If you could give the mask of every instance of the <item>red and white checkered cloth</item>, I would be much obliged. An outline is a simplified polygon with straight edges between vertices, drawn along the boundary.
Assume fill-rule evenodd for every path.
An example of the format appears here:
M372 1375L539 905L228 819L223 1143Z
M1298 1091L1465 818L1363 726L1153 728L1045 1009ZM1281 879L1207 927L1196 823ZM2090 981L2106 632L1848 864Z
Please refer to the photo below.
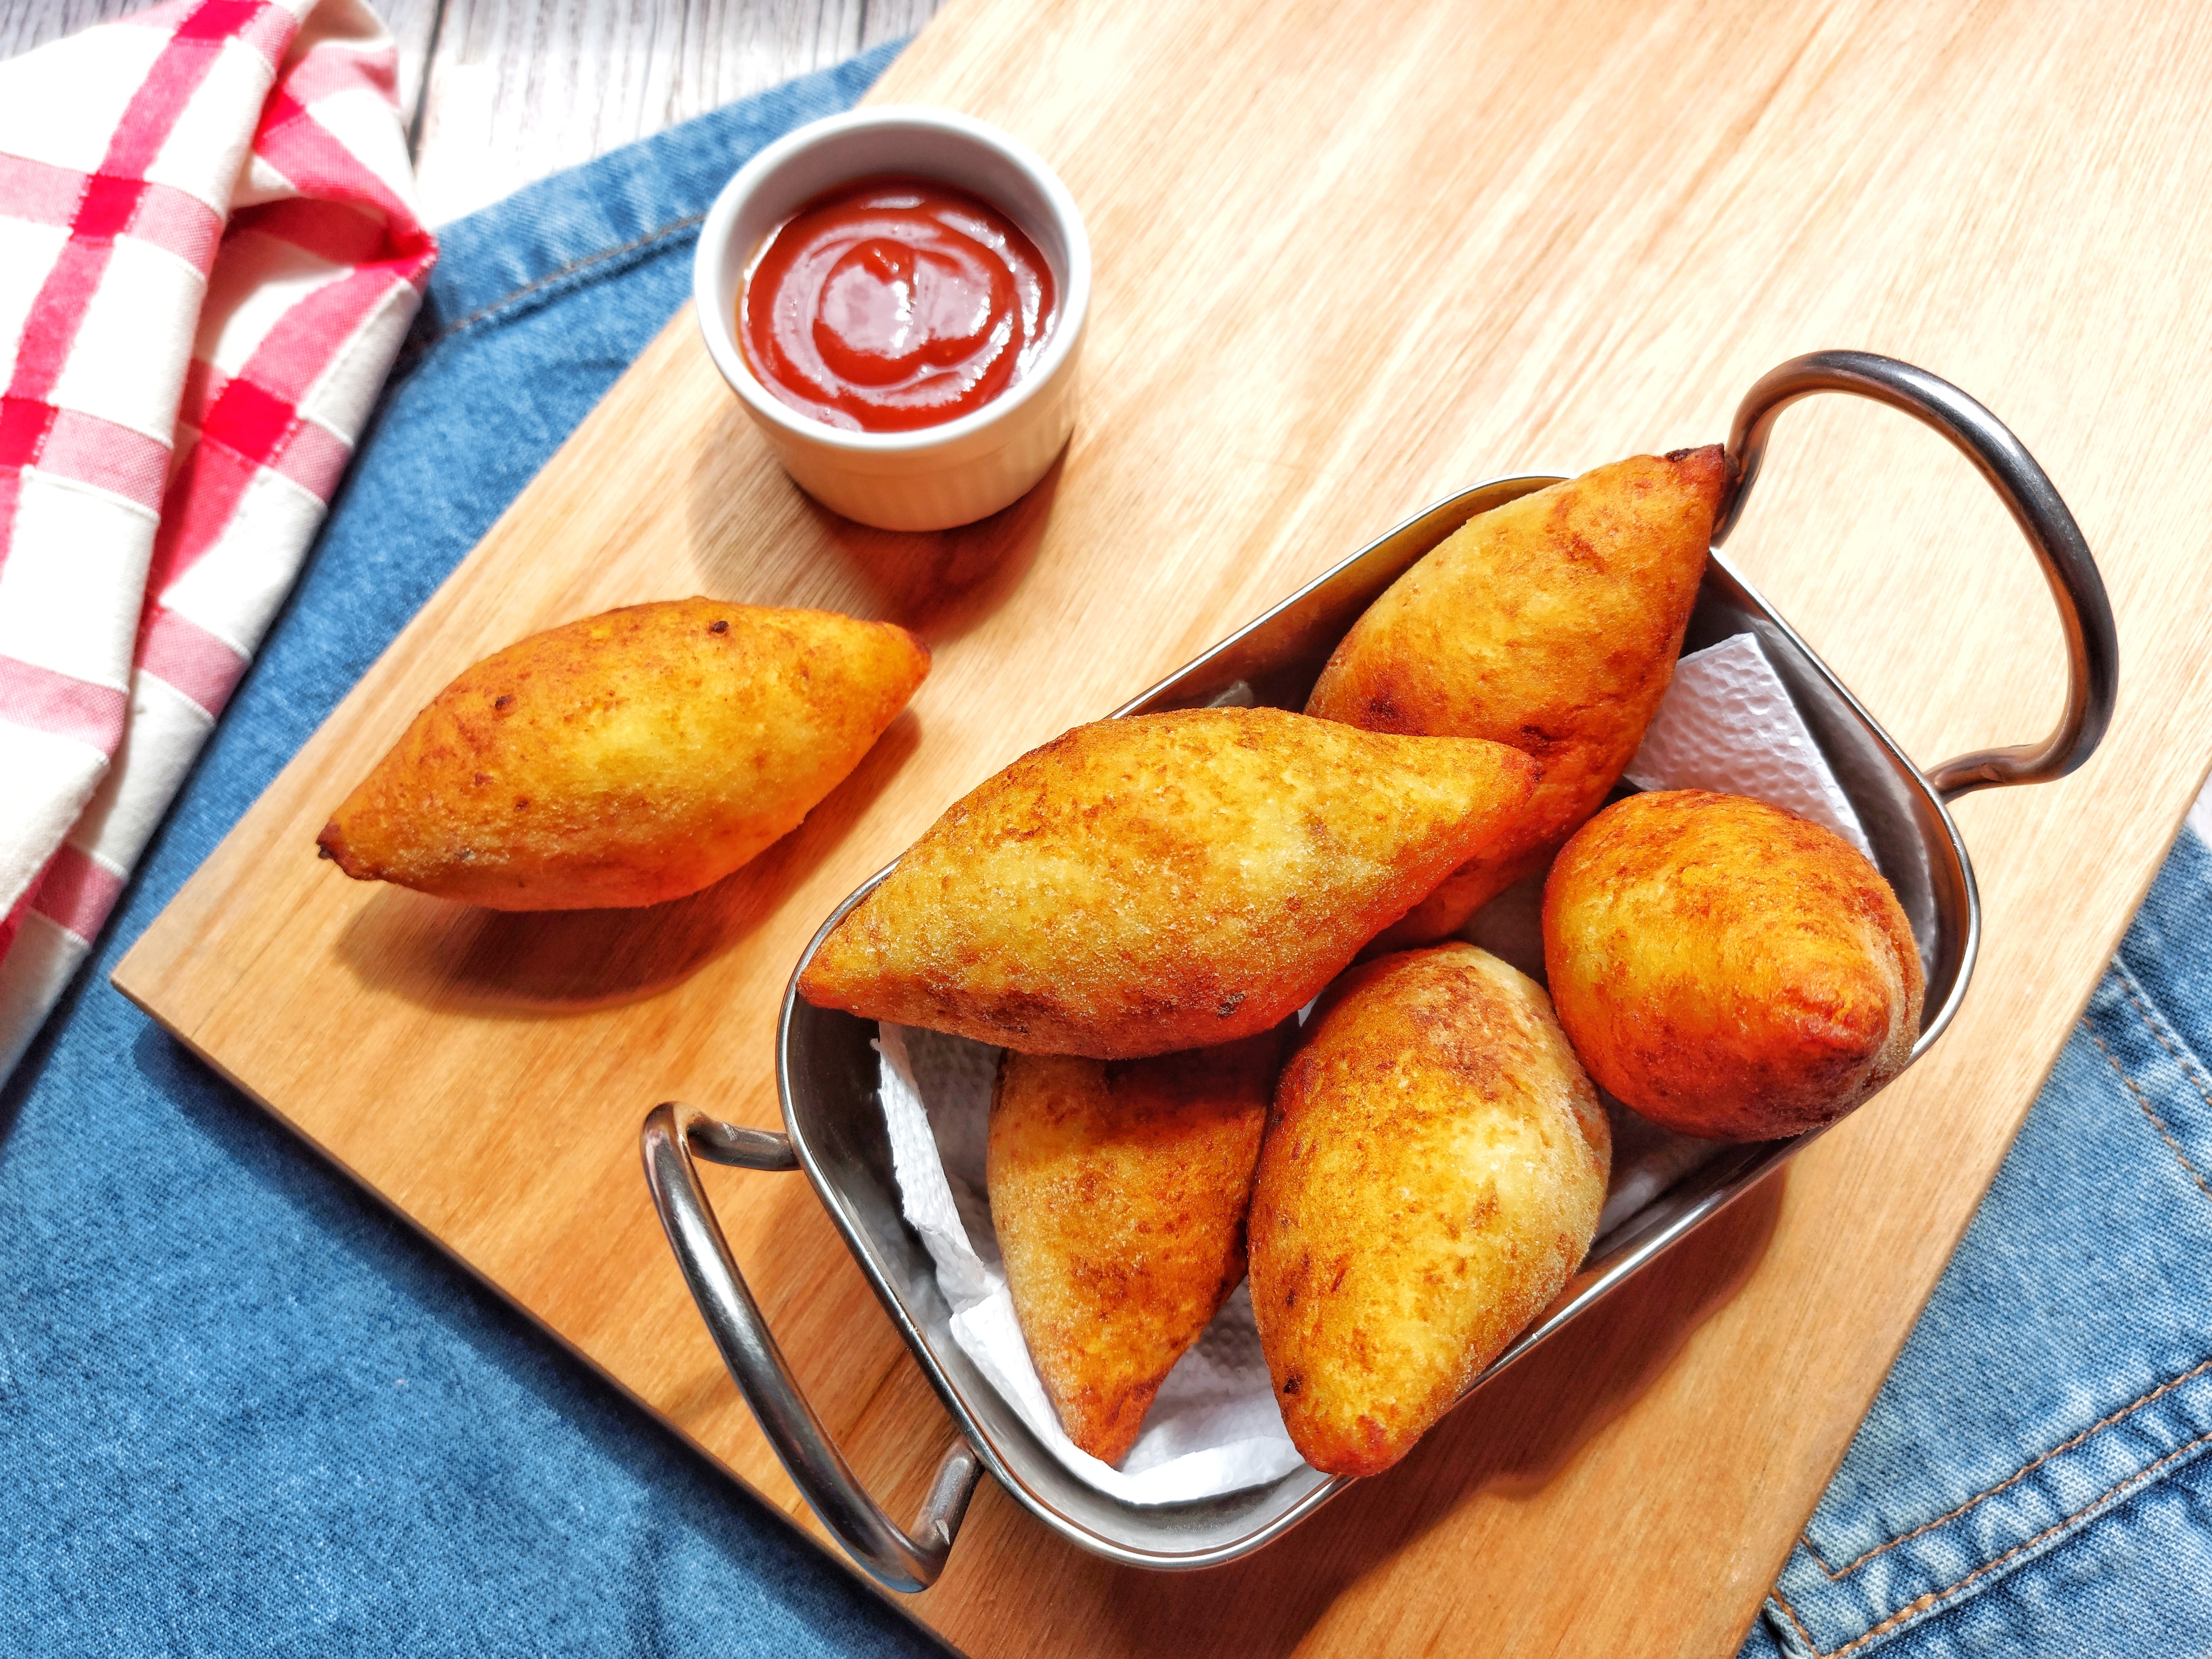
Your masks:
M0 1078L4 1078L81 962L293 580L417 306L436 246L420 222L395 93L392 43L361 0L173 0L0 64Z

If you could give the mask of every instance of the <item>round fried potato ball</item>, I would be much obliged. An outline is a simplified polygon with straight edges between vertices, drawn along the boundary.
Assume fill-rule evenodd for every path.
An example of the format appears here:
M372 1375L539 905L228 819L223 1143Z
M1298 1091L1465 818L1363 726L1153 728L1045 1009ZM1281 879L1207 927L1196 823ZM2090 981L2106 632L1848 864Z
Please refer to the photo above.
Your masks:
M1864 1101L1903 1069L1921 1027L1924 975L1912 933L1894 892L1867 859L1836 835L1789 811L1742 797L1686 789L1640 794L1619 802L1588 823L1562 849L1547 880L1543 908L1544 956L1555 1009L1579 1057L1598 1083L1642 1115L1682 1133L1738 1141L1782 1138L1833 1121Z

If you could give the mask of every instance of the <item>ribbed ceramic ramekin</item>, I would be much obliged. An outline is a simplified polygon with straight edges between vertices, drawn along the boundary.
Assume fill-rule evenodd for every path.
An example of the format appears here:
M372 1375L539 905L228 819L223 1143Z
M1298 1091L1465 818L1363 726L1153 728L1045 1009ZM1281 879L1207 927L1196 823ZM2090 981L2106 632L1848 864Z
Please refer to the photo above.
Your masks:
M759 153L722 190L702 226L693 272L698 319L709 353L792 478L825 507L862 523L890 530L927 531L971 522L1007 507L1039 481L1068 441L1074 423L1078 362L1092 279L1088 238L1070 192L1038 156L1005 132L951 111L892 106L853 112L798 129ZM1051 269L1057 291L1058 313L1042 351L1025 378L980 409L951 422L908 431L872 433L832 428L779 401L750 371L738 343L737 307L747 270L765 236L797 210L839 185L879 174L916 175L962 188L1001 209L1032 240Z

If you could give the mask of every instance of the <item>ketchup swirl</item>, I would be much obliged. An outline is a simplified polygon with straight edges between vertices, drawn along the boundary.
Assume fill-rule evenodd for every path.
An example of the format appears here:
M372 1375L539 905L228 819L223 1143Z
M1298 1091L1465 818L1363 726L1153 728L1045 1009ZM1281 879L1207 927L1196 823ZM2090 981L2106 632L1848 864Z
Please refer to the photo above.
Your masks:
M872 433L908 430L956 420L1001 395L1029 371L1051 329L1056 309L1051 271L1030 240L996 208L951 186L919 179L878 177L856 182L810 204L769 234L747 274L738 309L738 336L749 368L779 401L831 426Z

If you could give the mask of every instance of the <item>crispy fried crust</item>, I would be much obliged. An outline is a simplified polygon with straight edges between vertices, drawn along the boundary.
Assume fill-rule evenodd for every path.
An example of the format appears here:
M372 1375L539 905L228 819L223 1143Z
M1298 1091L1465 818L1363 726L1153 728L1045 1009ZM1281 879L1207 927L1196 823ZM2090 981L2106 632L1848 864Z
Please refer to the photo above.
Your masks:
M1230 1046L1121 1062L1007 1053L1001 1065L989 1123L988 1181L993 1217L1018 1317L1040 1376L1070 1437L1086 1452L1112 1464L1125 1457L1163 1381L1245 1275L1245 1220L1268 1102L1280 1060L1280 1038L1271 1031Z
M489 908L514 910L647 905L691 893L732 872L790 830L854 768L928 672L928 651L903 629L822 611L757 608L699 598L616 610L524 639L466 670L422 710L395 747L336 811L318 843L347 872Z
M1537 760L1543 775L1519 832L1456 872L1377 942L1385 949L1426 942L1455 932L1476 908L1520 878L1541 872L1566 836L1599 807L1635 751L1668 687L1699 585L1727 467L1718 445L1661 456L1634 456L1479 515L1410 569L1367 611L1336 648L1309 699L1306 713L1372 730L1481 738L1513 745Z
M1923 967L1908 921L1892 890L1866 858L1830 831L1778 808L1740 797L1679 790L1638 795L1618 803L1586 824L1561 853L1547 881L1543 916L1547 971L1560 1018L1583 1060L1601 1085L1644 1115L1684 1133L1753 1141L1791 1134L1833 1121L1860 1103L1903 1069L1921 1026Z
M1215 1045L1267 1030L1318 994L1365 942L1518 817L1532 786L1533 763L1505 746L1463 739L1380 736L1272 708L1188 710L1081 726L1020 759L957 803L826 939L803 971L799 988L811 1002L876 1018L948 1031L1027 1052L1122 1059Z
M1312 1466L1332 1474L1372 1475L1398 1462L1516 1334L1557 1297L1588 1249L1604 1201L1612 1152L1608 1121L1540 987L1474 945L1455 943L1365 963L1339 982L1278 1082L1249 1222L1253 1307L1276 1395L1294 1444Z

